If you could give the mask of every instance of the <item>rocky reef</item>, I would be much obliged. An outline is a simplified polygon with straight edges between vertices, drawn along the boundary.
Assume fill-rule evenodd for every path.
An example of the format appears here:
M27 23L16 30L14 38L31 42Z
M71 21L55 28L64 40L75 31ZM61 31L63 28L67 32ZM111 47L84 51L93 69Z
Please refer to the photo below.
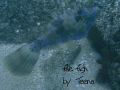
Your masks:
M108 83L109 83L109 84L112 89L113 90L119 90L120 88L120 55L117 51L116 48L111 45L110 40L109 41L105 41L103 38L102 32L95 26L93 26L89 32L88 34L88 38L91 42L91 44L96 51L100 53L98 54L100 54L102 58L97 60L98 63L102 65L101 70L100 68L96 78L96 81L101 84Z

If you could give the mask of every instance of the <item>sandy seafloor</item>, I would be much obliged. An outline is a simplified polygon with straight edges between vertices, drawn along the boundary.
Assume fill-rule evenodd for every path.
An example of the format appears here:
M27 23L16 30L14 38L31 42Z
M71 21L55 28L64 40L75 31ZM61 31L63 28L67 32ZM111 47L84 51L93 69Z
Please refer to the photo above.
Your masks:
M100 58L99 54L92 49L88 40L86 39L88 38L82 38L84 39L77 40L81 46L81 51L74 62L71 66L72 67L74 71L72 72L66 72L61 69L65 66L59 65L59 62L55 61L58 63L58 65L51 65L52 60L49 61L49 58L50 59L56 55L54 53L58 50L62 48L67 48L66 43L62 43L61 45L56 45L56 49L52 47L48 49L42 49L41 52L42 53L44 53L44 55L43 57L41 53L40 57L32 72L29 76L21 77L17 77L12 75L7 71L2 62L3 58L10 53L23 45L24 44L19 45L11 44L3 45L5 44L0 44L0 90L109 90L111 89L107 86L109 85L101 85L96 82L95 79L97 73L99 68L102 66L96 62L96 59ZM78 81L74 79L81 77L79 76L83 76L82 80L83 79L95 80L95 84L78 84ZM83 64L84 62L85 66L88 70L87 72L83 73L83 74L74 69L79 64ZM63 76L64 78L65 79L70 80L71 78L71 81L69 85L63 84ZM51 67L53 66L54 68ZM57 66L59 67L56 67Z

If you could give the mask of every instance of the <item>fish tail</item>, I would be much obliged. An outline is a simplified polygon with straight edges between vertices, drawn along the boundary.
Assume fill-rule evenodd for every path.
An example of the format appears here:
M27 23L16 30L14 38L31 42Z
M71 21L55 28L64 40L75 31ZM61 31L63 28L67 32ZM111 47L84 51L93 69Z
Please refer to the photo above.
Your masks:
M3 59L3 62L5 66L11 73L12 74L18 76L22 76L29 75L32 71L39 57L39 53L37 52L35 52L31 51L30 47L32 47L28 44L27 44L23 46L18 49L14 52L13 52L7 56Z

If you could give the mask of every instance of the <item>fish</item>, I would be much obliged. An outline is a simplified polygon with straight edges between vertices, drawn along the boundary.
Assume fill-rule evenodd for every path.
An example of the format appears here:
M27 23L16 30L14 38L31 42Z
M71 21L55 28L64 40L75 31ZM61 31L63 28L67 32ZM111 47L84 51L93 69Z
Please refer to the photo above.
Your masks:
M97 7L87 8L86 8L70 9L64 14L60 15L51 21L44 29L40 36L34 41L29 44L26 44L19 48L15 51L11 53L3 59L3 63L4 65L10 73L16 76L25 76L29 75L32 71L39 57L40 51L41 49L46 47L49 46L54 45L65 42L72 40L78 40L84 37L88 32L92 26L98 13L100 10L100 8L96 6Z

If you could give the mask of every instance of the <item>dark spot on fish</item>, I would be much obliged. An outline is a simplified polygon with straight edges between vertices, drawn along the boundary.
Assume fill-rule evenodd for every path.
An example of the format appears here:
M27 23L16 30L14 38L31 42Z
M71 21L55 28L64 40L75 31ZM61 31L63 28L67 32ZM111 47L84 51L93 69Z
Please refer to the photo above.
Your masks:
M81 19L83 18L79 15L82 14L82 10L81 9L77 11L77 16L76 14L75 19L77 22Z

